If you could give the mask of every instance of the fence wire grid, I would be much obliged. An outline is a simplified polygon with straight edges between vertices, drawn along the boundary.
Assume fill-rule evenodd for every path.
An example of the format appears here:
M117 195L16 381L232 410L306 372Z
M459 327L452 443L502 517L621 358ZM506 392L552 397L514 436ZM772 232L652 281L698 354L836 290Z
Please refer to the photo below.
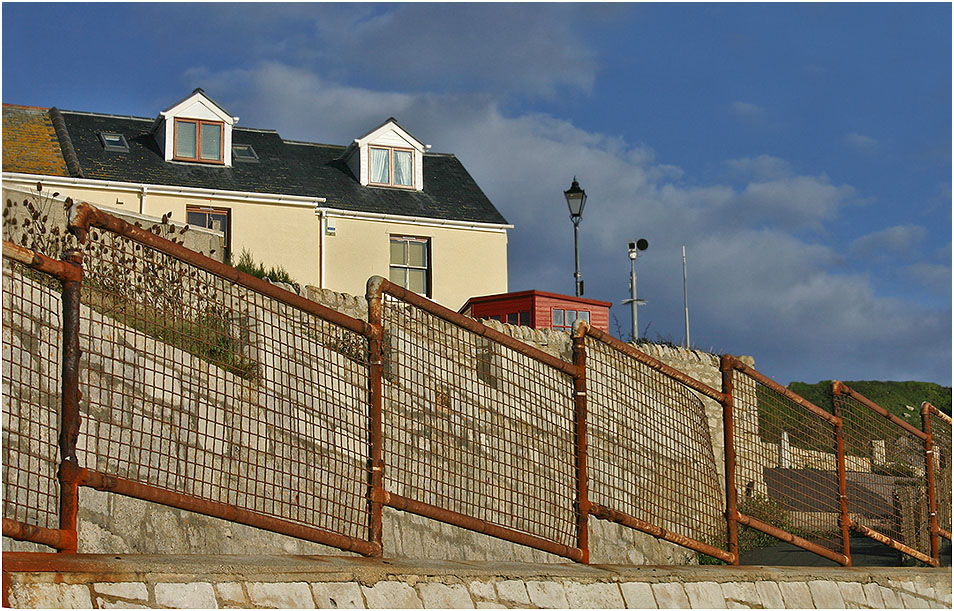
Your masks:
M850 516L853 523L859 524L929 556L931 552L930 539L931 534L926 473L926 447L923 439L896 424L847 393L834 393L833 398L834 404L843 421Z
M3 491L3 516L29 525L52 529L59 528L58 438L62 375L62 284L54 278L3 256L2 318L3 400L2 440L4 456Z
M840 522L840 501L837 441L835 425L800 405L785 394L742 372L733 372L735 396L734 417L734 433L736 452L736 470L737 504L739 513L754 518L834 552L841 553L844 548ZM739 553L774 543L769 536L739 524Z
M383 447L386 491L401 496L569 547L576 547L576 494L573 377L405 302L389 297L383 301L384 355Z
M587 336L587 404L588 416L587 439L588 491L590 501L686 537L725 550L727 545L724 512L725 497L720 485L704 404L698 395L679 382L596 339Z
M81 465L102 473L358 539L368 539L367 341L364 337L116 233L93 228L87 242L81 332L84 408L78 451Z
M954 475L952 471L952 427L951 420L940 415L935 407L929 412L930 424L934 453L934 463L933 467L938 526L946 532L949 538L952 531L952 479Z

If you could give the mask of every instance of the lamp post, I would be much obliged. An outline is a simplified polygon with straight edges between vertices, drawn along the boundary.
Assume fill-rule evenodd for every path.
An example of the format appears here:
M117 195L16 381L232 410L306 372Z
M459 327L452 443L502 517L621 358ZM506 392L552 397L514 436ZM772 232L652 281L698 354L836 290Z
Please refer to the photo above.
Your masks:
M637 306L647 304L646 300L641 299L637 299L635 262L639 255L639 251L645 251L648 247L648 242L645 238L628 243L629 256L631 263L631 275L630 280L631 298L622 301L621 304L631 304L632 314L632 324L633 328L632 335L632 341L636 342L639 338Z
M586 200L586 193L580 187L575 176L574 178L571 187L564 192L574 230L575 274L574 272L575 284L575 296L580 297L583 293L583 282L581 278L579 258L578 228L582 219L582 215Z

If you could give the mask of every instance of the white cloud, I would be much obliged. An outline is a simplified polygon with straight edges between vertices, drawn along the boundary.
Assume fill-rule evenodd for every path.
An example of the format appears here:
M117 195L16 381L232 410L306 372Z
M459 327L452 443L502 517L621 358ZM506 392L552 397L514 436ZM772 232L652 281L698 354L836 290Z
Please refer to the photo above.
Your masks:
M554 5L543 11L532 5L496 4L491 7L479 4L412 3L373 8L357 5L339 8L331 18L317 19L315 23L326 61L337 62L346 57L347 69L370 81L413 89L424 88L442 91L494 90L500 92L552 96L560 86L589 91L595 81L596 61L594 52L582 44L574 29L581 16L573 5Z
M952 287L952 269L951 265L924 263L915 263L905 268L907 273L919 281L927 289L937 295L942 296L950 296Z
M758 180L775 180L792 177L793 172L789 162L776 157L765 154L755 157L728 160L727 164L733 171L746 178L752 178Z
M718 350L753 355L768 374L783 370L796 379L897 379L904 377L944 380L950 377L950 313L877 296L867 275L842 273L843 255L833 248L794 237L792 229L820 226L858 199L852 186L834 184L825 176L798 175L786 161L769 155L728 162L745 180L740 184L685 185L680 182L681 169L659 163L648 146L580 129L568 121L541 114L504 115L492 96L397 93L342 86L303 70L265 62L248 70L206 76L217 90L212 95L243 116L243 125L278 128L283 137L345 144L391 115L438 151L455 153L508 220L516 225L510 236L510 290L533 288L572 293L572 228L562 193L576 175L589 197L581 229L581 265L588 297L615 301L625 297L629 266L625 245L631 238L646 237L651 246L638 263L640 293L651 301L639 319L665 335L682 336L681 245L687 244L690 260L690 298L694 340ZM899 245L918 236L916 228L885 233ZM940 271L918 268L911 271L938 278ZM628 319L622 308L613 308L617 318Z
M857 256L874 257L882 257L911 254L927 236L926 228L916 225L898 225L876 231L855 239L850 246L851 253Z
M854 132L846 135L845 140L848 145L858 150L865 151L870 151L874 149L878 146L878 142L875 138Z
M729 108L733 115L742 120L750 122L759 123L765 120L767 113L763 108L755 104L741 101L734 101Z

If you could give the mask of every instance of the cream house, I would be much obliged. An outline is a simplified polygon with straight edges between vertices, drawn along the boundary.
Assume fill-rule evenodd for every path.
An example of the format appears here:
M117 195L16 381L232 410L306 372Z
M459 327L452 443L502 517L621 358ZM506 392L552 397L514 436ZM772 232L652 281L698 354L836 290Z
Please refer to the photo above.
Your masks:
M198 89L152 119L40 108L4 105L3 178L5 185L32 187L39 181L51 189L98 206L158 217L171 212L173 219L223 232L226 249L234 255L246 249L267 266L283 266L297 282L362 296L368 277L379 274L455 310L473 295L501 293L507 291L507 230L511 228L454 155L434 153L392 118L345 146L284 140L276 131L238 127L238 119Z

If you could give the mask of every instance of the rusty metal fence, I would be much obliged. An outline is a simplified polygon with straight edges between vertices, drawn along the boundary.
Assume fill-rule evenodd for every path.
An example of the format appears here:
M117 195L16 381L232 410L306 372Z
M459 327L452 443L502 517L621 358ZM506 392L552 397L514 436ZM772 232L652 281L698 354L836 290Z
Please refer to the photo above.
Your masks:
M548 354L375 276L368 283L369 320L356 320L235 270L82 203L73 209L71 230L85 247L60 262L4 242L3 329L4 385L4 535L75 553L79 487L90 487L184 509L368 555L382 555L383 507L406 511L582 562L589 562L589 517L610 520L730 564L739 564L749 550L779 538L845 565L851 565L849 526L937 566L937 535L950 537L951 420L927 404L922 410L924 432L895 422L844 385L836 386L836 414L828 413L727 354L722 360L722 387L719 391L579 321L572 331L572 356ZM724 454L707 422L721 410Z
M831 388L835 412L844 422L845 455L856 460L846 461L847 478L851 486L848 492L850 503L850 527L860 533L928 564L937 564L936 549L932 552L931 499L935 483L928 476L928 434L910 425L841 382L835 382Z
M371 282L372 325L380 312L383 339L381 351L383 396L382 434L384 475L382 500L386 505L521 543L576 560L584 560L586 523L579 504L574 379L581 369L437 305L381 278Z
M702 396L721 402L724 398L721 393L597 329L589 328L586 335L587 363L587 445L588 489L592 515L628 526L730 563L736 559L728 550L724 510L725 497L720 487L715 453Z
M929 475L934 484L934 496L935 514L932 527L939 536L951 540L952 524L952 480L954 476L952 472L952 418L925 401L922 405L922 429L931 439L928 455L930 459L928 463Z
M731 478L729 502L735 501L734 518L741 527L737 535L740 553L762 546L766 535L780 539L818 554L843 565L850 565L848 533L845 518L845 482L840 430L841 420L735 359L723 358L724 392L732 395L732 402L726 405L726 433L727 477Z
M69 523L61 524L62 507L69 505L68 493L61 496L61 483L59 479L64 347L64 284L76 281L81 273L78 266L58 261L18 246L5 244L3 251L3 339L2 343L4 408L2 440L4 451L3 496L3 532L17 538L31 540L65 550L75 549L75 532L71 531Z

